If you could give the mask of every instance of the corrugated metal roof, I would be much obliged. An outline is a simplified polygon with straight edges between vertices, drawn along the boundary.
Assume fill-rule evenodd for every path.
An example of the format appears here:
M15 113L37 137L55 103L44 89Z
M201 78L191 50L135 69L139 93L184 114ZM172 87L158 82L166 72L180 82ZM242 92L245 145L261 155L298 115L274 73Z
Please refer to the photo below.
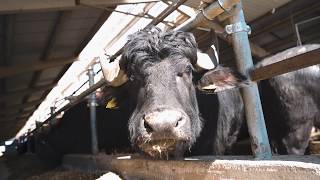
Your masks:
M94 34L99 29L94 26L101 26L111 13L99 9L84 7L68 9L56 11L33 12L14 14L0 15L1 23L0 22L1 36L1 54L0 65L7 67L13 67L20 68L26 66L32 66L38 63L42 63L53 62L57 59L68 59L76 57ZM0 111L0 141L13 137L24 124L27 119L41 102L50 88L37 90L38 86L54 85L66 70L66 64L39 71L34 71L8 76L1 78ZM17 93L12 98L3 98L11 93ZM32 87L36 91L24 92ZM29 106L22 107L21 104L29 104Z

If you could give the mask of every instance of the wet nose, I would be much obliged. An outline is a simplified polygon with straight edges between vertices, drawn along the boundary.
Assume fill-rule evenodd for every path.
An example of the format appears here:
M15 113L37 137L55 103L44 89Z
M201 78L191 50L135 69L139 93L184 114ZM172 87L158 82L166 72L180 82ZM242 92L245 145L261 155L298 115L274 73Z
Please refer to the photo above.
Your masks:
M162 111L158 111L147 114L144 117L144 126L147 131L147 132L151 133L152 132L156 132L158 133L172 131L181 127L185 124L186 120L186 116L182 113L178 111L174 110L164 110Z

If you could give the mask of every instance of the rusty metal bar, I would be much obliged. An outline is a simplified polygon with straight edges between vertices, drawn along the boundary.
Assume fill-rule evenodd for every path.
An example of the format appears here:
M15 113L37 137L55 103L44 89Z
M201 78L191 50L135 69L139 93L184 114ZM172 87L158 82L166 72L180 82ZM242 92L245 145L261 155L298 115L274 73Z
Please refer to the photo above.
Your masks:
M242 89L241 90L242 95L245 107L245 111L247 122L248 127L251 140L251 145L252 151L256 159L270 159L272 156L264 119L260 97L256 82L252 82L250 86ZM248 29L244 18L244 14L242 8L241 2L236 5L235 10L233 14L230 18L231 25L229 25L225 28L229 27L229 31L232 35L233 46L236 59L237 66L240 72L244 74L249 75L249 70L253 67L253 63L251 53L248 37Z

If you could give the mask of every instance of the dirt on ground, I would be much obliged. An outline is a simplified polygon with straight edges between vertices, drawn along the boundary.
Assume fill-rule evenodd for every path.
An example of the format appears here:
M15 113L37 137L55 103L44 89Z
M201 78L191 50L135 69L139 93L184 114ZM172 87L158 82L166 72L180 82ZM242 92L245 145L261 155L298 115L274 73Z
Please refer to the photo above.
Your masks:
M62 168L49 165L40 160L36 155L32 154L26 154L22 155L10 155L0 157L0 180L64 180L68 179L77 180L92 180L100 177L104 173L90 172L68 171L62 169Z
M48 172L38 175L33 176L27 179L28 180L64 180L68 179L81 180L94 180L100 177L102 175L98 173L93 173L72 171L53 170L53 171Z

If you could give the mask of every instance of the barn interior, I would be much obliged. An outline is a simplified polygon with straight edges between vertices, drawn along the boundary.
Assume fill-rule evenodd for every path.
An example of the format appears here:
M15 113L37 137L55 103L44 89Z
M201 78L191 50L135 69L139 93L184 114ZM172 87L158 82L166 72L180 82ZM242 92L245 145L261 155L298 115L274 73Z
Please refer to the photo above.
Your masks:
M71 112L74 106L86 108L89 85L88 70L93 71L96 75L95 79L96 85L100 86L102 77L97 60L100 51L91 46L99 44L99 48L112 49L106 52L111 56L115 54L119 55L119 50L125 42L127 35L139 29L143 29L150 22L158 22L158 26L167 31L175 29L200 11L201 4L200 0L179 0L175 1L143 0L113 0L109 1L97 0L63 0L46 1L32 0L27 2L20 0L0 2L0 108L0 146L5 147L6 143L19 141L24 142L30 134L40 131L45 131L48 126L56 126L60 118L56 118L62 111L66 115L78 112ZM246 23L251 27L249 38L254 63L282 51L299 45L320 43L320 2L316 0L272 0L268 1L258 0L242 0ZM191 32L195 35L199 48L204 52L209 50L210 45L215 44L218 51L220 64L227 66L236 67L235 57L232 45L231 35L227 34L224 28L229 22L232 10L223 13L213 20L207 21L192 29ZM105 91L109 93L99 108L105 109L105 105L115 93L114 88L104 87ZM88 131L79 136L68 135L71 141L77 141L80 136L81 139L90 138L90 132ZM65 122L66 128L72 129L75 122ZM112 138L102 139L112 147ZM15 150L15 145L7 147L7 153ZM112 153L120 151L112 148L105 152ZM78 153L71 146L68 153ZM168 9L177 4L181 5L176 7L169 13ZM119 20L119 22L110 22L111 18ZM90 152L90 145L83 152ZM89 122L86 122L83 128L90 126ZM128 146L125 141L120 147ZM108 124L104 124L103 128L108 128ZM73 74L74 78L66 78ZM49 160L54 160L54 154ZM101 134L106 129L101 129ZM62 146L68 147L68 143ZM314 58L320 57L316 54ZM57 135L58 138L65 138ZM162 17L166 12L166 16ZM105 111L113 111L109 109Z

